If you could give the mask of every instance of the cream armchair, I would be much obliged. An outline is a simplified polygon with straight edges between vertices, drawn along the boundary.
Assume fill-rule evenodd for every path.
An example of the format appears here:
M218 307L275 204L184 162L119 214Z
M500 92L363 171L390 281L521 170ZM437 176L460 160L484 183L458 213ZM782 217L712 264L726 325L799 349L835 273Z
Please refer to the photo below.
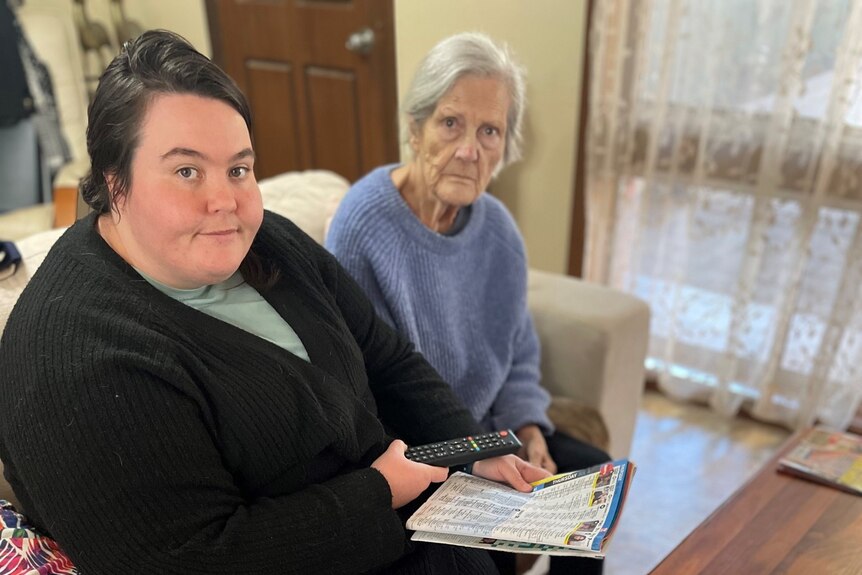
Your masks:
M565 411L568 405L559 398L567 398L574 405L592 408L600 414L610 436L608 451L616 458L628 456L644 379L644 362L648 335L649 309L644 302L628 294L561 275L531 269L529 279L529 304L541 342L543 383L555 398L558 414ZM265 207L289 218L321 244L328 221L349 186L347 181L329 171L308 171L299 173L289 173L260 182ZM34 233L16 242L24 260L14 275L0 276L0 333L4 327L11 308L57 238L64 232L61 228ZM4 229L3 220L14 221L15 212L0 216L0 229ZM0 480L0 498L9 497L8 487ZM567 424L551 411L552 419L563 428Z

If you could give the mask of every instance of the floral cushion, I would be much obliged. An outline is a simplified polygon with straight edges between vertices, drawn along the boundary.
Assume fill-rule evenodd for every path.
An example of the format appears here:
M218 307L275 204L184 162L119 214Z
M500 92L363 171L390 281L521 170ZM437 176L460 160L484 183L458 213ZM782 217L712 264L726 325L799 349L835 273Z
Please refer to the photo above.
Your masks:
M78 575L79 572L54 540L41 534L27 522L26 518L15 510L12 504L5 500L0 500L0 559L0 575Z

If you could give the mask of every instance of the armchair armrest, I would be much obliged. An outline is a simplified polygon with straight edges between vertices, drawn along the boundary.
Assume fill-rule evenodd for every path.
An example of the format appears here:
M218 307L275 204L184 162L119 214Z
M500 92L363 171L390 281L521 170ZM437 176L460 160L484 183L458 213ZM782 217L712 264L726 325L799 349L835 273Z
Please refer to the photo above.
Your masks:
M648 343L650 311L646 303L634 296L611 288L562 275L529 270L528 303L542 347L541 367L544 385L553 396L567 397L597 409L604 419L610 434L610 454L615 458L626 457L630 449L645 376L644 363Z

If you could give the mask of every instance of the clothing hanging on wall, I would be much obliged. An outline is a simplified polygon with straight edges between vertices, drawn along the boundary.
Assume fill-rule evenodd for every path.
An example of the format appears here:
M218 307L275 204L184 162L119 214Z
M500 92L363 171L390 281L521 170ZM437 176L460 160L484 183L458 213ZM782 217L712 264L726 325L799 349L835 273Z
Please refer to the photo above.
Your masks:
M48 168L52 180L61 167L71 159L71 152L62 134L57 106L55 100L52 80L48 69L38 58L23 32L17 20L13 20L18 40L21 59L27 80L28 87L35 105L34 123L37 131L43 164Z
M14 20L14 15L8 5L4 2L0 2L0 69L4 81L0 85L0 127L10 126L29 116L33 111L33 102L28 89L26 78L18 47L18 37Z
M0 84L0 183L0 213L38 203L42 194L40 182L42 174L39 158L39 151L31 118L35 111L20 53L17 29L14 13L5 0L0 0L0 76L3 80Z
M71 152L62 134L50 73L44 64L39 60L24 34L8 1L0 0L0 75L4 80L0 89L0 147L15 151L14 155L0 158L0 173L5 189L0 192L0 212L40 202L52 201L52 180L63 165L71 159ZM37 146L30 143L35 129Z

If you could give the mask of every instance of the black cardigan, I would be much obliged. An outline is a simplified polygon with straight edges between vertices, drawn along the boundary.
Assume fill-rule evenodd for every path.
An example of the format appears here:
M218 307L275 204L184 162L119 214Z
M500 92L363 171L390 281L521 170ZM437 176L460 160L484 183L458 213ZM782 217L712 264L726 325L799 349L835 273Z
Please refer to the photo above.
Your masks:
M94 229L94 215L77 223L56 244L23 293L11 315L0 346L0 457L26 515L40 528L52 534L84 574L144 573L360 573L392 562L406 551L406 531L392 506L388 483L369 464L386 449L393 433L414 444L480 432L478 426L423 357L376 316L370 303L333 257L289 221L268 212L252 249L281 270L280 281L263 295L296 331L310 355L311 364L264 340L179 303L150 286L104 242Z

